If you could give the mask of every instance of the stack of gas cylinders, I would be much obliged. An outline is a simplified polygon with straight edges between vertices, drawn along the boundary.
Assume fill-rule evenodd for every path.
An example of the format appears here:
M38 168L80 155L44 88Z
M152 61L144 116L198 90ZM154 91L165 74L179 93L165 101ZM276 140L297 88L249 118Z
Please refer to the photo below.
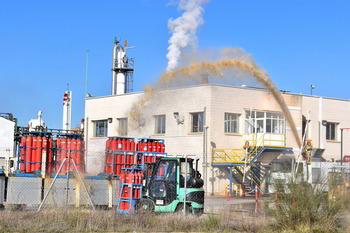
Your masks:
M142 197L142 184L144 179L143 175L151 175L152 170L152 166L156 161L158 157L166 156L165 149L164 140L147 138L133 139L135 138L109 138L106 143L106 158L105 173L120 176L120 184L119 205L116 211L123 212L129 212L135 209L136 201Z
M119 211L124 212L128 212L136 208L136 200L140 199L142 194L142 190L143 174L141 171L136 172L130 171L126 172L121 173L120 178L121 185L120 196L119 207Z
M106 141L105 150L105 160L104 173L106 174L120 176L124 169L130 168L143 168L145 164L155 163L156 157L163 156L165 151L164 140L144 138L139 139L120 137L111 137Z
M104 172L106 174L120 175L122 170L126 168L131 168L133 164L138 164L137 158L135 152L135 142L133 138L126 138L110 137L106 142L106 150Z
M145 139L139 139L139 141L137 145L137 150L141 152L144 152L144 162L147 163L155 163L156 159L157 153L164 153L165 151L165 145L163 140L151 139L143 138ZM152 152L150 153L145 153L147 152Z
M33 134L33 135L22 136L20 139L20 171L26 173L39 172L44 169L47 173L52 173L53 163L53 141L50 135L37 135Z
M73 171L74 167L72 161L73 159L81 173L84 172L85 167L84 152L84 141L80 135L60 136L54 137L47 133L33 133L31 134L20 136L19 169L21 173L35 173L40 174L40 172L47 174L51 174L58 171L59 168L64 159L70 157L71 159L67 159L65 164L62 168L60 173L65 174L68 170L69 166L69 171Z
M66 174L68 170L69 171L75 171L75 169L74 164L75 164L78 170L83 173L85 169L84 149L85 145L84 144L84 140L80 137L75 135L73 136L68 136L60 137L56 139L56 159L55 164L57 173L62 163L64 162L64 164L60 172L60 174ZM65 162L64 161L65 158L67 158Z

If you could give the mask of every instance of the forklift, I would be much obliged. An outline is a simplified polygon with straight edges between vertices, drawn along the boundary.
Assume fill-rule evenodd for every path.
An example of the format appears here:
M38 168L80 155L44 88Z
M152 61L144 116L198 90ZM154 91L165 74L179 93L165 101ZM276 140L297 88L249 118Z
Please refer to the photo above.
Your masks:
M169 157L165 158L159 158L149 169L145 169L144 189L143 196L138 202L136 206L138 211L157 212L184 212L199 215L203 214L204 208L204 192L203 188L204 182L198 170L198 159L179 157ZM196 168L193 167L195 161Z

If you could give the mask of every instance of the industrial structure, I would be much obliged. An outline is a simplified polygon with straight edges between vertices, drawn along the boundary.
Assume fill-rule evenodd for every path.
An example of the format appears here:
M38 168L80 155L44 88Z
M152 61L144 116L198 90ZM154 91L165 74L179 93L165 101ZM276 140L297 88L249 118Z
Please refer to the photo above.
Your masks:
M299 155L300 149L282 112L273 97L267 90L260 88L233 86L214 84L204 84L199 85L160 90L145 106L143 126L138 125L130 119L129 111L144 94L143 92L127 93L123 95L86 98L85 130L85 136L88 152L103 150L107 137L118 136L125 136L132 137L136 136L161 138L166 141L168 154L196 154L202 158L201 171L204 177L207 194L224 194L230 178L234 182L241 182L245 171L254 170L256 174L246 177L252 179L256 176L262 180L266 169L270 168L272 160L285 156L293 158ZM283 96L295 123L300 139L306 132L306 138L312 140L314 151L315 160L337 161L341 159L340 146L340 128L350 125L350 104L349 100L331 98L284 92ZM87 158L88 172L95 172L103 167L103 158L98 158L92 154ZM344 145L343 152L345 156L350 153L350 146ZM309 119L308 131L304 132L306 123ZM344 135L344 141L349 140L350 134ZM243 147L248 140L247 152ZM94 166L88 166L93 160ZM247 160L246 152L250 153Z
M160 89L148 94L145 102L145 92L132 92L134 59L128 57L126 51L131 48L126 40L123 45L116 38L113 44L112 69L112 95L95 97L85 96L85 113L80 128L72 131L72 90L64 92L62 129L49 129L44 123L42 111L24 127L19 127L12 114L0 112L0 201L0 205L4 203L41 209L44 204L54 206L59 204L80 206L84 205L114 207L120 212L129 212L139 208L163 212L171 212L188 209L195 213L203 213L205 195L233 195L233 184L237 184L236 191L243 195L250 192L274 192L269 177L285 181L295 175L300 167L306 174L306 180L314 184L316 174L327 177L329 166L322 161L347 162L350 155L350 146L341 142L350 140L350 133L342 132L350 127L350 100L292 93L281 90L282 95L296 127L296 132L303 140L301 148L285 116L273 95L263 88L216 84L210 83L207 75L201 73L200 84ZM24 188L29 183L30 189Z
M127 56L127 49L134 48L134 46L128 46L128 41L125 39L123 47L120 43L120 38L115 38L113 45L112 71L112 95L121 95L132 91L133 74L134 68L134 59Z
M72 91L67 90L66 92L65 90L63 101L63 120L62 129L65 130L71 130L72 126Z

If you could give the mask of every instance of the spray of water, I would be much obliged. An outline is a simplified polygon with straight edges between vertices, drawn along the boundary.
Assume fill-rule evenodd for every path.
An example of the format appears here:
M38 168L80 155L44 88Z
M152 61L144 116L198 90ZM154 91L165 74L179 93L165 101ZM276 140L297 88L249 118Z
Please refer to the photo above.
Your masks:
M191 45L195 47L197 39L196 34L197 28L204 22L202 14L203 10L202 4L209 0L180 0L179 4L179 8L185 11L181 16L175 19L169 19L168 24L169 31L173 34L172 35L169 40L168 53L166 56L168 60L167 70L170 71L176 68L178 64L178 61L181 55L181 49Z
M225 78L224 73L230 72L233 76L237 74L237 69L240 71L247 72L252 76L260 83L268 89L268 90L273 96L283 112L299 147L300 147L301 143L294 121L281 93L266 72L257 65L249 56L245 56L246 59L240 60L236 59L220 60L212 62L193 62L187 66L182 67L172 71L165 71L165 73L160 76L155 85L145 87L145 93L138 103L133 106L129 113L132 122L136 123L136 129L140 129L145 125L144 109L146 104L157 96L157 90L166 87L171 83L184 83L187 81L200 82L203 73L219 80Z

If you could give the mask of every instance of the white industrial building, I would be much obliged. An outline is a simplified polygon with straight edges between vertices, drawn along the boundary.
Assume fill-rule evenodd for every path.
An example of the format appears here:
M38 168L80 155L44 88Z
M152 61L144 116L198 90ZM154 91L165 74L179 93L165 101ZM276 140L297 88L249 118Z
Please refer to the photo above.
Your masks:
M14 154L15 149L14 146L14 138L15 122L11 119L8 118L8 116L12 118L12 114L6 115L6 118L1 116L0 117L0 169L4 169L5 172L8 172L10 167L10 159L14 160L15 159Z
M138 92L118 95L89 98L85 100L86 108L85 116L86 130L85 135L88 152L103 151L107 137L116 136L161 138L166 141L166 152L173 155L188 154L195 154L204 161L203 154L207 154L208 167L207 176L208 181L215 178L218 187L223 186L227 181L227 175L223 174L210 166L213 148L243 148L247 135L253 132L264 134L266 145L292 147L295 155L299 154L299 149L291 131L279 107L273 97L266 89L212 84L203 84L203 85L183 87L163 90L159 91L147 104L144 111L146 118L143 129L135 129L129 118L129 111L144 93ZM350 101L340 99L289 93L282 94L295 122L300 138L302 137L302 125L309 116L310 122L306 137L312 139L314 148L326 149L322 156L326 160L340 160L340 128L350 127ZM103 158L88 157L87 162L88 171L102 170ZM279 150L277 154L270 152L271 156L263 155L267 163L283 152ZM350 144L344 143L344 155L350 154ZM344 141L348 141L350 137L350 132L344 131ZM251 129L250 121L254 120L255 131ZM327 121L326 126L321 125L323 120ZM269 141L271 136L276 138ZM203 136L206 129L206 137ZM222 176L222 184L219 183Z
M103 171L105 143L108 137L119 136L141 138L156 138L165 140L166 152L172 155L195 155L202 160L200 169L204 176L206 193L221 193L227 182L228 177L232 183L232 172L236 166L242 166L243 156L247 162L247 155L243 148L247 141L256 148L255 162L268 167L271 161L284 155L291 157L300 155L300 149L291 129L274 97L266 89L250 87L215 84L204 84L157 90L154 94L145 104L142 111L142 120L136 123L130 116L130 111L146 93L142 92L130 92L130 84L133 72L133 59L128 58L126 54L127 42L122 47L117 40L113 46L112 91L112 96L91 97L85 99L85 135L87 155L87 172L96 174ZM340 128L350 128L350 100L281 92L295 123L298 134L300 138L312 139L316 160L338 161L341 157ZM343 155L350 155L350 147L348 143L344 143ZM350 137L350 132L344 131L344 141L348 141Z

